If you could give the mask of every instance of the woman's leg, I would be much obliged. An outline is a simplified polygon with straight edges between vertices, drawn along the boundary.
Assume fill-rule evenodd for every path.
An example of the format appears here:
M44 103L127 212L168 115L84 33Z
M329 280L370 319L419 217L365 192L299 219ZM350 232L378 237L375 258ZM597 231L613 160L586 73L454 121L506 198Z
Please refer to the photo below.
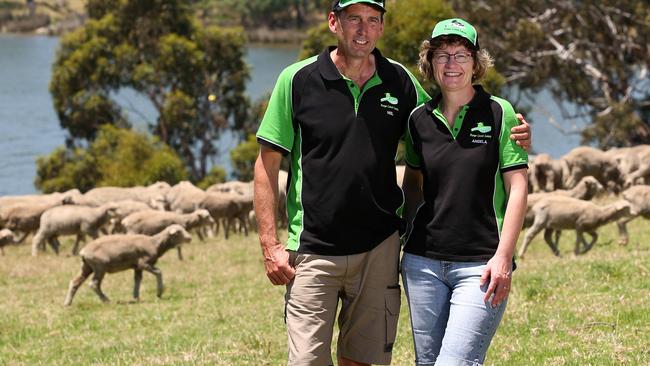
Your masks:
M415 346L415 360L417 365L434 365L440 349L449 313L449 307L450 289L443 279L441 262L420 256L404 253L401 266L403 282L410 310L411 327Z
M488 284L482 287L479 284L480 277L485 267L485 263L467 262L453 262L448 277L453 286L449 317L439 356L436 365L470 365L474 366L483 364L487 350L505 311L507 299L494 309L489 302L482 301Z

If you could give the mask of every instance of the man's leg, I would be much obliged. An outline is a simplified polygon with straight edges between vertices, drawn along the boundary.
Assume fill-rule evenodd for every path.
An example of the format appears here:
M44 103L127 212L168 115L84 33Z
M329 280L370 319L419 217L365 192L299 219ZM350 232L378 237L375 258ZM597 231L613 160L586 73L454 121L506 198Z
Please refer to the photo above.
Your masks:
M397 324L400 308L400 289L398 281L398 268L400 247L398 234L394 233L371 251L360 254L348 256L348 267L346 273L342 307L339 316L340 332L337 347L337 357L341 365L390 364L397 328Z
M342 282L341 275L345 273L344 256L339 257L323 256L308 254L295 254L295 265L296 271L295 278L287 287L287 292L285 296L289 355L288 360L288 366L325 366L333 364L331 356L331 345L333 329Z

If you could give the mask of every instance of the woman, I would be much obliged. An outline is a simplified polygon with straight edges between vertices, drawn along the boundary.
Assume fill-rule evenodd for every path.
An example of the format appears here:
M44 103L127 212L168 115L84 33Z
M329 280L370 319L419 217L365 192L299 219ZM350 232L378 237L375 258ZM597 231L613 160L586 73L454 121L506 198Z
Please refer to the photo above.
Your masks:
M513 108L507 101L490 95L473 82L481 79L492 64L490 55L479 47L475 28L462 19L447 19L436 24L431 39L423 41L420 52L420 71L427 79L434 79L442 94L413 111L409 119L406 152L407 165L403 185L406 196L406 219L412 222L412 229L406 241L402 263L402 275L410 310L417 365L483 365L488 347L504 312L511 283L514 250L525 213L527 189L527 154L509 138L510 128L518 123Z

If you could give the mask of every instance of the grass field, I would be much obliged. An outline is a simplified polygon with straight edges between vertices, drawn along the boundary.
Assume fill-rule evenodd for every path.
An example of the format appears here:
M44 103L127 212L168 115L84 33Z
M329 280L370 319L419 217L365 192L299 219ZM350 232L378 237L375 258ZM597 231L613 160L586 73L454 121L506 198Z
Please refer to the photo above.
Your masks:
M79 258L69 256L70 240L65 241L62 255L57 257L50 251L36 258L31 257L29 245L5 247L6 255L0 258L0 365L285 365L286 338L283 321L283 288L270 285L263 272L259 246L255 236L237 236L227 242L220 238L203 243L196 241L184 247L185 261L178 261L175 252L170 252L158 262L165 279L166 290L161 300L155 297L155 278L145 272L139 304L130 302L133 279L132 271L106 276L103 289L113 302L103 305L85 283L78 292L71 307L62 307L69 280L80 270ZM637 219L630 224L631 242L626 248L617 245L614 224L601 229L599 243L586 255L574 259L571 254L575 234L566 232L561 244L564 257L554 258L539 235L531 245L526 260L519 262L506 315L488 354L487 365L650 365L650 222ZM393 365L413 365L413 355L408 322L408 310L404 300Z

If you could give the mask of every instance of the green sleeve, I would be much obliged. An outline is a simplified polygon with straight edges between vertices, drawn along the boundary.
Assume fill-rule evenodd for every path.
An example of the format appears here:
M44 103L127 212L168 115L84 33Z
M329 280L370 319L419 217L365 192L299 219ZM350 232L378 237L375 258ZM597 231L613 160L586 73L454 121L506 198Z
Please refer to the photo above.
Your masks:
M410 117L407 123L406 134L404 143L405 153L404 159L408 165L414 168L420 168L421 164L420 154L417 153L410 130L411 128L411 122Z
M294 75L306 64L313 61L314 57L292 65L284 69L278 78L270 99L267 109L261 122L256 137L260 140L278 147L287 152L291 151L293 146L295 134L293 120L292 90Z
M523 167L527 166L528 159L528 155L526 151L510 139L511 132L511 128L519 124L518 120L516 117L515 112L511 104L506 100L493 96L492 98L500 104L503 112L503 116L501 132L499 144L500 148L500 169L503 171L511 170L508 168L519 167Z

